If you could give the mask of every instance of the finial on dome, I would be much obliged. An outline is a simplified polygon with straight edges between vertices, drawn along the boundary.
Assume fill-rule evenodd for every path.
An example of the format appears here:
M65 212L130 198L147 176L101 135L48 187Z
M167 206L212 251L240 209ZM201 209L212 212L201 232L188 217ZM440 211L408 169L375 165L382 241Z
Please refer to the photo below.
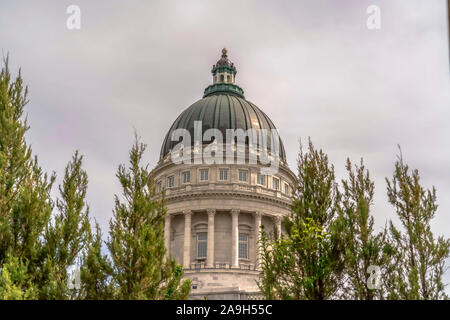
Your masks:
M227 50L228 49L224 48L222 50L222 57L227 57Z

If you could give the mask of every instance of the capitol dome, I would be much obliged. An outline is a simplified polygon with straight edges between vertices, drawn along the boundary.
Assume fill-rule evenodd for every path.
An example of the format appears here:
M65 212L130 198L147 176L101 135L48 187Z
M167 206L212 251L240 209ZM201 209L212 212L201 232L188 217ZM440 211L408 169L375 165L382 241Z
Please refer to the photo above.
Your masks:
M233 63L228 59L226 49L223 49L221 58L212 68L213 79L214 83L205 89L203 98L199 100L183 111L177 118L168 131L161 149L160 159L162 159L178 144L181 139L173 141L171 139L173 132L177 129L185 129L190 132L192 139L192 146L194 142L194 121L202 121L202 132L212 128L219 129L222 134L225 141L227 129L241 129L245 131L249 129L266 129L269 135L271 130L276 128L270 118L253 103L245 99L243 90L235 84L235 76L237 72ZM279 140L277 153L282 161L286 161L286 157L284 147L280 138ZM267 140L267 150L272 151L271 141L270 136ZM205 145L212 141L203 141Z
M202 132L212 128L221 130L223 137L228 129L254 130L264 133L261 129L274 130L275 126L264 112L244 98L244 90L235 84L236 68L228 58L226 49L223 49L221 59L212 67L213 83L204 90L203 98L193 104L179 115L172 125L162 144L160 160L152 172L157 192L165 190L165 196L167 212L165 218L164 232L167 254L184 267L184 277L192 280L191 299L257 299L262 298L257 284L261 270L261 252L259 248L262 227L271 237L280 236L285 232L281 220L291 212L292 195L296 185L296 178L285 161L285 152L281 141L273 140L279 150L272 150L271 139L267 139L267 146L262 145L260 150L247 148L249 155L260 154L264 147L268 147L274 171L268 171L265 161L250 161L251 157L231 157L231 161L221 161L177 162L171 156L184 152L177 149L178 141L172 141L172 134L177 129L186 129L193 137L194 121L202 121ZM208 149L211 142L202 140L203 150ZM183 145L189 145L189 140L183 141ZM281 139L276 135L273 139Z

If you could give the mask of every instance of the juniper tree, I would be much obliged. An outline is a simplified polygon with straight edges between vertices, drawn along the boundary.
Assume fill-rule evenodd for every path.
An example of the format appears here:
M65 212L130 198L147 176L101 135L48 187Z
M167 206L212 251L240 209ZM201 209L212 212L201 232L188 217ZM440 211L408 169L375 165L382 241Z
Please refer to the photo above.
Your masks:
M42 292L41 298L62 299L74 296L67 286L68 282L68 275L67 270L69 266L76 264L81 257L82 251L87 248L90 233L89 212L89 208L86 202L86 197L88 181L87 173L82 168L83 157L76 152L66 167L63 182L59 187L60 197L56 202L56 211L53 217L53 221L48 227L45 234L45 241L42 250L42 258L45 262L47 268L53 269L48 277L49 273L45 273L41 275L42 283L51 279L55 282L55 286L51 286L48 293Z
M401 151L395 164L395 169L391 180L386 178L388 199L395 209L401 224L401 228L397 228L390 220L389 227L389 239L390 249L393 254L393 258L382 278L388 290L387 299L439 299L446 298L442 277L446 269L445 260L449 257L450 241L442 236L436 238L431 229L431 221L434 217L438 206L435 187L426 190L421 184L418 170L410 170L408 165L403 161Z
M348 173L348 180L342 180L343 189L340 210L340 220L342 224L343 230L342 234L345 245L344 257L345 263L345 278L346 282L343 288L343 297L351 299L366 300L372 300L377 297L381 297L380 289L368 288L369 275L369 266L383 266L387 257L383 253L385 232L375 233L374 228L374 218L371 214L371 206L373 205L374 187L374 182L370 179L369 171L365 168L362 158L359 165L353 167L349 159L347 159L346 169Z
M324 231L322 227L309 218L298 220L295 230L291 230L290 234L285 237L275 239L271 238L264 232L261 237L262 257L262 267L261 278L258 285L266 299L272 300L277 299L288 300L311 299L323 300L329 297L322 294L319 289L328 288L319 282L327 279L333 271L333 265L330 258L330 249L332 246L330 234Z
M25 141L25 134L29 128L26 120L23 116L24 108L27 103L27 89L23 84L20 69L17 78L13 81L9 70L8 58L6 58L0 74L0 267L5 266L4 275L8 272L7 263L21 264L26 267L27 281L32 281L38 288L40 284L35 282L42 269L42 249L44 245L43 236L50 219L53 207L50 192L55 178L54 174L48 176L38 165L37 158L32 156L32 151ZM26 284L12 283L25 292L29 289ZM11 282L15 279L10 277Z
M114 289L114 298L119 299L186 299L190 291L190 280L182 280L183 272L181 266L175 263L174 259L165 259L166 250L164 242L164 219L166 212L164 196L160 196L155 192L154 183L147 166L143 167L140 165L146 146L138 141L137 136L135 142L129 154L130 158L128 168L123 165L119 166L117 177L122 188L122 200L116 195L113 216L110 222L110 230L107 245L110 252L113 268L111 278Z
M266 298L291 299L307 299L320 300L332 298L340 287L343 264L342 256L343 246L340 236L340 226L337 222L338 206L340 196L335 179L334 168L329 162L326 154L321 150L316 150L310 139L308 152L304 154L301 146L298 158L298 185L293 198L292 211L290 215L284 219L286 234L282 239L271 241L262 233L262 270L259 285Z
M27 88L23 86L23 82L20 70L16 79L12 81L7 57L0 73L0 266L2 277L0 281L0 289L14 294L4 294L2 298L17 298L62 299L67 298L66 283L66 269L81 251L85 243L85 232L88 227L88 213L85 202L87 179L86 173L81 169L81 158L76 153L72 162L67 166L63 183L60 189L61 199L56 202L56 209L50 194L55 178L55 174L47 175L38 164L37 157L32 157L32 151L25 141L25 134L29 128L23 111L27 103ZM55 209L55 215L51 215Z
M103 243L101 230L98 224L96 222L95 234L89 232L88 241L88 248L83 253L81 268L81 287L79 297L80 299L97 300L104 300L113 299L113 285L111 281L112 268L110 259L102 250L102 245Z

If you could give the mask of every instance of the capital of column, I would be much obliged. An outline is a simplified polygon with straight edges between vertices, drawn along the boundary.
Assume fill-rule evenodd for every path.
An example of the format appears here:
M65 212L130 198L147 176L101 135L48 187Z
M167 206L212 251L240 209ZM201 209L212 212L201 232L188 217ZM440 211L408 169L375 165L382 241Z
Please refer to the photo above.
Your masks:
M280 217L282 216L274 216L273 219L277 224L281 223L282 218Z
M240 212L240 209L232 209L231 211L231 215L234 216L238 216Z
M188 217L192 216L192 210L184 210L183 213L185 216L190 216Z
M213 209L211 208L206 210L209 217L212 216L213 218L216 213L216 209Z
M256 219L261 220L263 215L262 212L258 211L257 211L253 213L253 215L255 218Z

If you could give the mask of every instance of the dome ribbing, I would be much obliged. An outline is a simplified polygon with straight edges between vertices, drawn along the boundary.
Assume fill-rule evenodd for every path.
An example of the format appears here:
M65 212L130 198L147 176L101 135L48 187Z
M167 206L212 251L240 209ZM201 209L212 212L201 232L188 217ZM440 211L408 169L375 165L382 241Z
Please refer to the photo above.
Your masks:
M204 93L204 97L193 104L180 114L171 127L166 135L161 150L160 158L163 159L169 152L180 141L171 141L172 133L177 129L185 129L189 131L193 139L194 135L194 121L202 121L202 133L211 128L220 129L225 140L227 129L241 129L245 131L249 129L266 129L270 135L270 130L277 129L270 118L254 104L249 101L244 99L243 90L238 86L234 84L236 69L234 65L228 58L226 49L224 49L220 60L213 67L212 71L214 83L206 88ZM285 161L286 159L284 147L280 139L279 148L278 152L281 159ZM268 149L272 151L270 137L267 142ZM203 143L208 143L211 141L203 141Z

